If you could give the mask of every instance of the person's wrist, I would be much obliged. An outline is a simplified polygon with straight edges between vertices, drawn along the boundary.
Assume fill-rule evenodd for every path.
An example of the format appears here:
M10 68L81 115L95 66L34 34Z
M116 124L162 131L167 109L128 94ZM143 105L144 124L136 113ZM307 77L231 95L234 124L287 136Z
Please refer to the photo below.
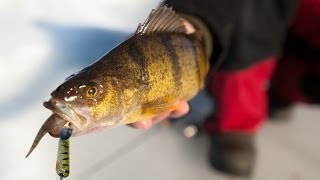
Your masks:
M213 50L213 37L207 25L199 18L195 16L187 14L179 13L180 15L183 19L186 26L187 32L189 34L195 33L197 31L201 33L202 34L205 46L205 50L208 56L208 58L210 58Z

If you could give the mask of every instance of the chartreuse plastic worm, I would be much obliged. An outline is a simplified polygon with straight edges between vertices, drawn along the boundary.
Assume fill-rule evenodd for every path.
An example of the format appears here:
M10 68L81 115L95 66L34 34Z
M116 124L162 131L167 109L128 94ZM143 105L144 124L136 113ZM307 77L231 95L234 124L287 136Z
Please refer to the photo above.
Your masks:
M70 147L69 149L70 143L70 138L72 134L72 129L65 127L61 130L60 136L58 150L56 165L56 173L60 176L60 180L69 176L70 172Z

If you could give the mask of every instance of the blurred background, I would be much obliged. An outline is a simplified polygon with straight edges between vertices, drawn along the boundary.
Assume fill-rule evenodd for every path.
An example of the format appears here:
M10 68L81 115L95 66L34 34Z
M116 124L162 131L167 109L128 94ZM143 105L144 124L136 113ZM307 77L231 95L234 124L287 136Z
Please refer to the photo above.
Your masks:
M160 1L140 0L117 0L78 1L74 0L62 1L36 0L32 1L8 0L1 0L0 5L0 142L0 180L23 180L58 179L55 168L58 140L45 135L39 145L27 160L25 156L40 126L51 113L42 106L43 101L49 99L50 92L54 89L68 76L96 60L135 31L139 22L143 22L151 9L156 8ZM148 180L179 179L192 180L233 179L211 169L207 162L208 141L203 134L190 139L183 136L183 130L187 123L201 119L208 114L212 105L203 93L192 102L191 113L176 124L170 127L157 126L149 130L139 130L127 127L121 127L102 132L71 139L71 173L69 179L110 179L123 180L131 179ZM319 139L320 113L318 107L303 105L297 105L294 109L294 116L290 121L278 123L267 122L259 135L258 160L253 179L261 180L278 179L284 180L319 179L320 175L320 148Z

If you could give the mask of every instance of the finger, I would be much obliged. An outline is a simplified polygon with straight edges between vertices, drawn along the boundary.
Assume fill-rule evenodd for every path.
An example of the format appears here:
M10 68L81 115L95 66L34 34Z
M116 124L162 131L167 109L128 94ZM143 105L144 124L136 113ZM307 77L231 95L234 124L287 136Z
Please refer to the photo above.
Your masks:
M178 101L176 105L178 108L176 110L172 111L169 117L173 118L177 118L182 116L188 113L190 109L188 102L185 100L182 100Z
M147 129L151 127L152 125L153 124L151 119L146 120L140 121L139 121L132 124L133 127L141 129Z
M153 118L152 117L153 124L156 124L165 119L169 116L171 112L165 112L163 113L162 113Z

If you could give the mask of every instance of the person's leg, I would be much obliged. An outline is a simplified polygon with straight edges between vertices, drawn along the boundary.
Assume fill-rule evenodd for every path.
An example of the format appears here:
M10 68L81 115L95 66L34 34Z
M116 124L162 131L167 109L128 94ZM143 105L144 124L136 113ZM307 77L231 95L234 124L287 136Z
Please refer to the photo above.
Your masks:
M283 115L287 116L290 115L290 107L294 102L315 103L320 103L320 34L320 13L319 9L320 5L320 0L305 0L300 1L300 5L295 18L290 29L288 37L284 47L284 55L280 60L271 82L270 95L270 113L271 117L276 117L276 119L284 119Z
M235 1L231 2L212 0L191 0L187 1L175 0L167 0L166 2L181 13L194 16L205 24L207 28L211 38L204 37L205 42L212 42L213 46L208 45L209 49L212 47L211 70L220 69L213 74L210 84L211 88L210 92L216 99L217 114L211 120L206 123L205 127L211 135L212 145L211 151L212 157L221 157L220 151L225 158L211 158L215 169L223 170L223 166L228 163L231 165L224 170L229 173L246 175L250 173L252 164L250 159L255 154L250 152L253 147L253 139L251 134L254 133L262 122L266 113L266 96L264 91L266 82L269 78L276 60L268 60L264 59L271 56L280 54L283 42L287 31L288 25L294 15L298 0L293 0L289 1L285 0L272 1L268 0L256 1L251 0L245 1ZM231 159L240 154L237 152L229 151L229 149L235 149L243 152L242 154L248 153L250 157L241 161L242 156L236 161L231 162ZM241 170L233 171L239 166L246 167ZM244 166L238 164L242 162L249 164ZM226 158L229 153L231 158ZM244 146L249 148L240 149ZM202 26L198 26L201 31Z
M215 168L228 173L244 176L249 176L253 168L254 154L254 139L253 135L259 128L265 119L267 114L267 98L266 94L267 84L275 67L277 61L275 57L271 57L252 65L245 69L234 71L218 71L213 73L211 78L209 91L215 100L216 108L214 116L206 122L204 126L206 130L212 138L211 157L211 163Z
M293 104L297 102L308 103L320 103L320 60L319 62L312 60L312 58L305 56L300 56L295 53L290 52L286 52L286 54L281 58L273 76L269 93L269 102L270 100L269 109L269 115L277 119L281 118L282 119L290 117L290 108ZM320 50L319 53L320 56Z
M212 120L206 122L205 127L208 132L235 132L254 133L260 126L266 117L267 107L266 109L267 101L266 91L268 83L277 61L275 57L270 57L253 65L246 69L236 71L224 72L216 71L212 76L210 88L210 92L214 99L217 106L216 112Z

